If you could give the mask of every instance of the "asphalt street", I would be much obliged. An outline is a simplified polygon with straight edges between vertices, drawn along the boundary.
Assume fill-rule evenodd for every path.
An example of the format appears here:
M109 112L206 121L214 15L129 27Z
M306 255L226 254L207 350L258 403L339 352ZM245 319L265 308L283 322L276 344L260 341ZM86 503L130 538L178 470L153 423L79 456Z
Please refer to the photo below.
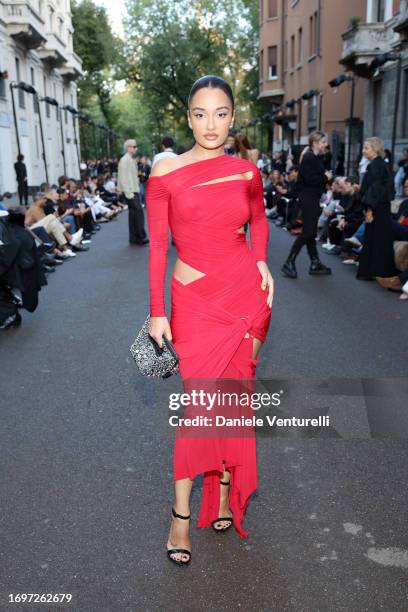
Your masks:
M22 311L23 326L0 334L1 431L0 610L73 610L83 612L226 610L315 612L400 611L408 609L408 444L405 435L372 438L361 396L343 388L327 400L342 418L352 407L357 418L344 418L329 436L273 436L263 432L258 436L259 488L248 509L245 525L251 535L242 541L232 529L223 536L195 526L201 493L200 478L195 482L192 497L192 561L188 568L179 568L168 562L165 551L172 500L172 436L166 403L169 390L181 390L179 378L158 381L139 376L128 349L148 312L148 247L128 245L126 211L94 236L90 251L64 263L43 287L37 312ZM278 272L294 238L271 224L269 263L276 282L272 321L266 345L262 348L257 374L260 379L277 381L305 400L309 386L333 377L361 384L361 378L389 389L407 380L408 347L406 331L407 304L373 282L355 280L355 268L343 265L337 257L322 254L322 260L333 267L332 277L309 277L306 251L298 257L298 280L282 278ZM72 604L10 604L10 593L72 593ZM386 392L376 403L377 417L384 420L402 405L389 409ZM169 247L168 281L176 254L173 246Z

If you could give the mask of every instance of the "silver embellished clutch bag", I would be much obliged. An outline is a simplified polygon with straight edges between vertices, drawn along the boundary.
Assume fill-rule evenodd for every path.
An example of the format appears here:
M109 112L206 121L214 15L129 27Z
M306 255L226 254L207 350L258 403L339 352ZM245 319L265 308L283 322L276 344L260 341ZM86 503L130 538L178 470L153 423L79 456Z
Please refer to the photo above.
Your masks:
M163 336L163 347L161 348L153 338L149 335L149 329L150 315L148 315L143 325L130 348L132 356L140 372L144 376L167 378L179 372L179 358L172 343Z

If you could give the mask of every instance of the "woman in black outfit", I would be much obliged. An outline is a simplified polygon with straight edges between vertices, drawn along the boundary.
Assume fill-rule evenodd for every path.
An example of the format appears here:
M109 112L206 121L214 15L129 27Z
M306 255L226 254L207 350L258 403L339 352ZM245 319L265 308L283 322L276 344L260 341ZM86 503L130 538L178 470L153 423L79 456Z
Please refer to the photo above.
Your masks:
M366 140L364 144L363 153L370 162L364 176L361 188L361 199L365 212L365 229L363 246L360 256L357 278L367 280L371 280L376 277L390 277L400 274L395 267L394 256L391 205L391 201L394 197L394 187L392 174L389 165L383 160L384 150L384 144L381 139L374 137Z
M328 144L326 135L322 132L316 131L309 135L309 147L303 151L301 156L298 181L299 193L299 204L302 214L303 224L301 234L295 239L287 259L281 270L284 275L290 278L297 278L297 271L295 265L295 260L302 247L306 244L311 263L308 273L316 275L331 274L331 269L322 264L319 258L316 245L317 225L321 211L320 199L325 190L327 180L331 177L331 173L326 170L321 157L325 153Z

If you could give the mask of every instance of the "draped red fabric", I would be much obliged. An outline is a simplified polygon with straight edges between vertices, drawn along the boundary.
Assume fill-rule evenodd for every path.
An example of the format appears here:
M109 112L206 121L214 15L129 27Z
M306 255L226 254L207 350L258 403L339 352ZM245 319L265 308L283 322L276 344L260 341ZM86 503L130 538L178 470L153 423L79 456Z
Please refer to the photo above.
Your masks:
M205 275L185 285L173 276L171 280L171 311L170 324L175 348L180 358L180 375L186 390L190 380L207 379L254 379L258 360L252 358L253 336L264 342L270 324L271 310L267 303L267 290L262 290L258 261L266 261L269 229L265 214L261 173L251 161L222 155L180 167L164 175L150 177L147 182L146 200L149 236L150 316L165 316L164 287L168 246L168 231L170 227L179 258ZM246 435L241 437L176 437L174 451L174 479L193 478L204 473L202 502L197 527L207 527L218 517L220 488L219 480L225 466L231 473L229 502L234 518L234 526L241 537L248 535L241 525L250 496L257 489L256 444L255 436ZM244 233L236 231L249 221L250 245ZM252 172L252 179L242 177L247 172Z

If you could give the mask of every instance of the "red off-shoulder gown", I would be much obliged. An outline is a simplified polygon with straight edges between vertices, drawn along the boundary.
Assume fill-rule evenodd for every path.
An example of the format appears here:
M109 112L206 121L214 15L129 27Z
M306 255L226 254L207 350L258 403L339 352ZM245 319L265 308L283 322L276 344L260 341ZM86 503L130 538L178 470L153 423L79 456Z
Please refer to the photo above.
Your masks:
M260 172L251 161L224 155L188 164L161 176L150 177L147 182L146 200L149 235L150 316L166 316L164 293L169 226L180 260L206 275L184 285L173 276L171 282L171 316L169 320L175 348L180 358L180 375L186 390L189 380L229 378L254 379L259 357L252 359L253 336L264 342L270 324L271 310L266 301L267 291L261 289L261 278L257 262L267 260L269 228L264 209L263 188ZM203 473L203 494L197 527L208 527L219 515L220 475L226 467L230 472L229 505L233 513L234 526L241 537L249 535L241 526L251 493L257 489L256 438L247 434L240 437L221 436L193 437L176 436L174 450L174 480L191 478ZM249 221L250 245L245 234L236 230ZM252 171L252 179L232 177ZM227 180L202 185L223 178Z

